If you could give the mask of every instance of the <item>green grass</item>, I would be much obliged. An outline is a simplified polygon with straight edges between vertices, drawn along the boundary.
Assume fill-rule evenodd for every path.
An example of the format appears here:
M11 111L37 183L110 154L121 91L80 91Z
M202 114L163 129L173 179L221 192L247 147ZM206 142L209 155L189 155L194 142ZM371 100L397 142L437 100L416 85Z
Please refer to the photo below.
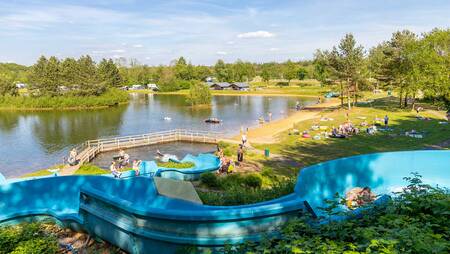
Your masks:
M365 134L365 127L360 127L362 131L360 134L346 139L333 139L333 138L317 140L303 138L299 135L290 135L286 131L279 136L280 142L276 144L253 145L260 149L268 148L273 152L296 160L304 166L324 161L347 156L379 152L405 150L411 150L422 149L428 146L435 145L450 139L450 124L439 124L440 121L444 121L442 112L433 111L421 113L421 116L427 117L431 120L420 120L416 118L416 113L409 109L401 110L395 107L396 100L386 99L378 99L372 106L368 105L364 107L357 107L348 112L350 121L358 127L363 120L359 117L365 117L367 121L370 125L375 117L382 118L386 115L390 117L389 126L394 130L387 132L379 132L373 136ZM346 121L346 110L338 110L330 112L324 112L323 116L335 119L334 120L325 122L315 120L311 120L298 123L293 126L301 132L308 130L312 137L322 131L311 131L311 126L315 124L329 127L331 132L332 126L338 126ZM414 130L425 133L424 138L420 139L405 136L404 132Z
M157 162L157 165L160 167L170 168L183 169L191 168L195 166L195 164L191 162L187 162L179 163L170 161L168 162Z
M51 172L47 170L49 169L43 169L41 170L40 170L22 175L21 178L36 177L44 176L48 176L54 174Z
M23 95L17 96L0 96L0 110L45 110L68 109L78 109L95 108L112 106L127 103L129 99L128 95L126 92L115 89L111 89L99 96L82 96L64 95L51 97L51 96L32 97Z
M107 174L110 172L97 166L90 164L85 164L81 166L80 167L80 168L73 173L76 175L96 175Z

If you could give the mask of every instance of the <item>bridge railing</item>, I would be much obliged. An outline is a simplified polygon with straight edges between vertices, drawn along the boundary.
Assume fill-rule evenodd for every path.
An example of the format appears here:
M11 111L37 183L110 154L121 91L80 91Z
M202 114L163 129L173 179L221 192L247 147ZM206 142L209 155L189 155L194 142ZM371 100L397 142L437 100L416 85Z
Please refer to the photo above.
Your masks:
M82 163L88 162L94 158L99 153L109 151L156 144L178 141L184 141L204 143L216 143L222 134L221 132L201 131L197 131L182 129L174 129L176 130L163 131L144 134L136 135L132 135L91 140L86 141L77 148L78 154L77 159Z

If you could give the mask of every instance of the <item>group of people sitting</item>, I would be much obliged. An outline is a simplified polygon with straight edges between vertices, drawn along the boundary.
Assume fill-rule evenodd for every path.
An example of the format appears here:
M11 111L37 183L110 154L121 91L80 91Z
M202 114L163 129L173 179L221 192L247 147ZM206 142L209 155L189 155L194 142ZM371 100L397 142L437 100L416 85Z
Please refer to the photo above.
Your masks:
M223 153L223 149L218 146L217 145L217 149L216 153L217 157L219 157L221 166L217 172L217 174L232 174L236 166L236 164L233 160L233 159L226 157ZM242 160L244 159L244 155L243 146L239 144L238 155L238 163L243 161Z
M130 164L130 157L124 150L120 150L119 154L117 156L113 157L113 160L110 165L110 170L112 175L116 178L120 178L122 174L122 170L127 166ZM139 171L140 165L142 161L140 160L133 160L132 163L132 170L136 171L134 172L137 177L140 173Z
M338 126L340 127L337 128L333 126L332 128L332 132L330 136L330 137L337 138L346 138L346 137L359 134L359 128L356 127L349 121L345 123Z

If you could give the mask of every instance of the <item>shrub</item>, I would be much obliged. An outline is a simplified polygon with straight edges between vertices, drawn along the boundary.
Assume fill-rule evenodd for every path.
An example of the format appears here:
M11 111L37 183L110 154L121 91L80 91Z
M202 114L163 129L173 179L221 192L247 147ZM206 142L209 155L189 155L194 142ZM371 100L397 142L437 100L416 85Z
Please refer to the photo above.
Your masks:
M16 248L10 253L13 254L52 254L57 253L58 249L58 245L56 239L52 237L46 237L44 238L33 239L26 241L20 242Z
M249 174L243 178L243 183L247 186L251 188L260 188L262 185L262 179L259 175L255 174Z
M43 228L42 224L38 223L25 223L17 226L12 226L0 228L0 254L13 253L17 254L21 253L25 254L32 254L34 253L39 254L43 253L45 254L56 253L58 249L56 237L48 234Z
M206 172L206 173L201 174L200 179L201 183L207 186L212 188L216 188L219 187L219 182L217 177L214 173L210 172Z

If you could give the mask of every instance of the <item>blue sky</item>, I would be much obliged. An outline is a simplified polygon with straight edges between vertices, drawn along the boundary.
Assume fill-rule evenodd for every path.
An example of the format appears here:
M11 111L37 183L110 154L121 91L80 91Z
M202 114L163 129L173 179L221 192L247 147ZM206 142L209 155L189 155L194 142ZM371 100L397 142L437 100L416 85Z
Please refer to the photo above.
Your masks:
M394 31L402 29L409 29L417 33L428 31L435 27L448 28L450 23L450 0L377 0L343 0L315 1L311 0L283 1L203 0L152 0L81 0L77 1L59 0L0 0L0 62L15 62L28 65L33 63L41 55L55 55L59 57L77 57L87 53L96 59L125 57L136 58L139 62L150 65L167 64L172 60L183 55L194 64L212 64L219 58L229 62L238 59L259 62L310 59L317 48L327 49L338 43L345 33L352 32L360 44L369 47L389 38Z

